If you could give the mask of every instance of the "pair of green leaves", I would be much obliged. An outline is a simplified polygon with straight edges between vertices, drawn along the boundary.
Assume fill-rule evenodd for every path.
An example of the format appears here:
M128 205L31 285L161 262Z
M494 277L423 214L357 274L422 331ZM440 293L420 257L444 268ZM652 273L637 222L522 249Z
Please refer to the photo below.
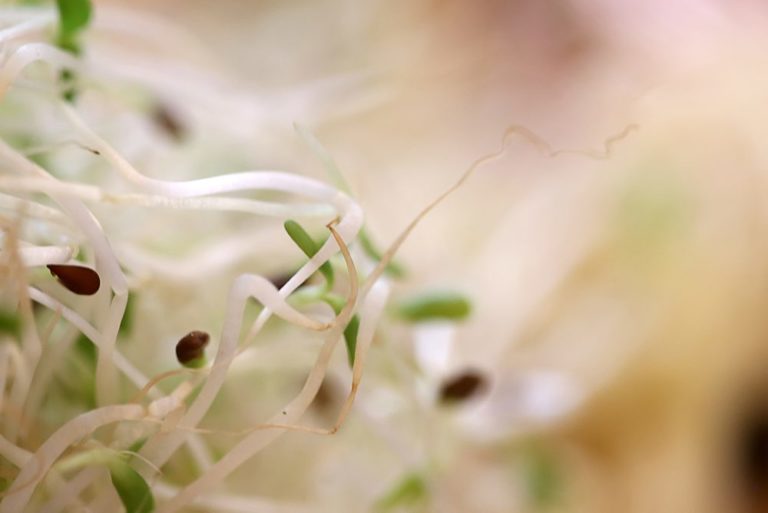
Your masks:
M321 246L306 232L303 227L293 220L289 220L284 223L285 230L289 236L308 258L312 258L319 250ZM333 269L330 262L326 261L319 269L326 281L326 287L320 299L328 304L338 316L344 305L344 299L329 291L333 286L335 278ZM344 331L345 342L348 360L350 367L354 366L354 362L359 326L359 318L356 314L350 321Z

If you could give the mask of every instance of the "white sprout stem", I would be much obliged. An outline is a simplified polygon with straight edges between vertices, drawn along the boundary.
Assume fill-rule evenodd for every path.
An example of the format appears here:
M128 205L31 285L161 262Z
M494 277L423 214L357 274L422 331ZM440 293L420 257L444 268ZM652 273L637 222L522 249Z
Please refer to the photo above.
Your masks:
M12 40L17 38L34 34L51 24L55 19L54 12L47 12L18 23L10 27L0 30L0 45L4 44Z
M154 179L145 176L139 172L110 145L87 126L73 108L61 102L61 108L73 127L82 136L84 145L96 149L126 179L134 184L152 192L174 197L183 197L206 196L227 192L250 190L276 190L296 193L330 202L335 199L338 191L324 183L304 177L277 171L249 171L222 175L194 180L173 182Z
M0 99L2 99L12 83L25 67L34 62L39 61L44 61L57 67L64 68L78 69L82 68L82 63L70 54L59 49L49 44L43 43L28 43L17 48L0 68Z
M82 438L88 436L99 427L117 422L141 419L144 414L144 408L139 405L113 405L96 409L82 414L67 422L49 437L39 448L31 459L25 463L0 504L0 513L15 513L23 510L37 487L53 464L66 449Z
M152 207L181 208L192 208L206 210L234 211L279 218L298 217L329 217L335 214L334 210L328 205L320 204L279 203L239 198L220 197L192 198L181 197L177 198L157 195L127 194L119 195L104 193L103 202L108 203Z
M51 264L63 264L69 261L72 257L74 252L73 248L65 246L29 246L19 248L19 252L22 262L25 267L36 267Z
M8 191L45 193L51 196L58 196L65 197L69 199L77 199L95 202L104 200L104 192L96 186L58 181L45 177L22 177L4 176L0 178L0 187Z
M194 460L197 467L200 471L205 472L213 465L213 459L210 450L200 435L193 433L193 436L187 437L187 447L191 456Z
M324 244L313 257L292 276L280 290L280 295L285 298L308 279L332 254L336 252L338 247L333 238L328 238ZM358 205L350 200L349 209L339 223L337 227L337 232L344 241L352 240L357 234L363 223L363 216L362 211ZM269 309L265 308L257 316L243 342L243 348L251 343L269 319L272 313Z
M37 368L42 351L42 344L35 321L31 303L24 284L26 280L23 265L19 257L19 243L15 228L7 231L15 233L8 235L7 250L9 254L10 267L16 276L18 291L18 312L22 322L22 343L21 352L23 357L22 366L25 372L16 374L10 392L10 401L22 411L31 385L31 381ZM6 435L14 443L19 433L20 423L13 423L6 426Z
M69 326L64 335L57 337L56 344L48 344L34 375L22 412L21 425L28 430L32 423L32 419L41 412L40 405L44 398L49 385L55 374L56 367L64 361L64 357L71 349L76 339L78 332L76 328ZM52 319L51 329L60 318L61 314L57 310Z
M71 226L71 222L60 211L33 201L15 197L7 194L0 193L0 207L11 210L23 212L27 216L29 216Z
M107 192L97 186L67 182L54 182L40 178L0 177L0 186L7 190L13 190L23 192L41 192L77 198L84 201L105 203L111 205L140 206L144 207L233 211L280 218L299 217L331 217L336 213L332 207L322 204L280 203L239 198L217 197L196 198L192 197L171 197L159 195L134 194L116 194Z
M22 468L32 456L30 452L14 444L0 434L0 454L11 463L17 467Z
M114 371L114 362L115 344L119 330L127 305L128 296L127 292L122 294L115 294L108 308L106 321L100 335L101 342L98 350L95 374L96 390L96 401L98 405L114 404L118 398L118 376Z
M327 325L308 318L288 304L269 281L259 276L243 275L236 279L230 291L226 316L219 346L213 365L202 389L178 424L179 430L167 433L159 433L147 442L140 454L159 467L177 450L188 434L184 429L194 428L200 422L215 398L224 382L229 367L236 354L246 301L252 296L287 321L312 329L325 329Z
M281 502L270 499L252 496L245 497L228 494L218 494L202 497L197 504L208 511L235 513L307 513L317 511L312 506L298 503ZM179 489L164 483L156 483L153 489L157 496L164 499L173 497L179 493Z
M336 423L329 432L334 433L340 428L353 405L363 373L368 351L372 342L379 319L385 308L390 291L390 284L383 278L375 282L368 294L364 297L359 315L360 321L352 375L351 390L341 410Z
M24 381L29 381L29 374L26 367L22 353L15 343L10 343L4 342L0 348L0 393L0 412L4 411L5 388L8 378L8 374L12 372L14 381L17 379ZM6 417L6 424L10 420Z
M203 247L187 255L182 260L169 256L160 256L130 244L116 245L115 250L123 265L135 275L149 274L162 277L163 281L189 283L209 279L211 275L223 269L230 269L239 262L251 259L256 252L268 258L271 252L276 259L282 258L283 254L279 249L272 247L275 238L284 235L282 226L270 224L246 230L240 230L220 238L213 239Z

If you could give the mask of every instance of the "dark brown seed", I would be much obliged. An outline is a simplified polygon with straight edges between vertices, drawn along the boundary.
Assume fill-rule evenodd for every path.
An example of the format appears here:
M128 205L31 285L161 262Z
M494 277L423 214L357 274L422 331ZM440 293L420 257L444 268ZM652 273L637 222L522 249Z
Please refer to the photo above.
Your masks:
M75 294L84 295L93 295L100 289L100 276L92 269L87 267L72 265L67 265L51 264L46 266L63 286Z
M444 403L454 403L464 401L471 398L484 390L487 385L486 380L480 372L472 371L464 371L445 381L441 387L439 395L440 401Z
M311 406L321 415L333 414L340 406L341 400L343 396L336 379L329 375L324 378Z
M152 119L159 128L171 138L178 142L184 138L186 131L176 114L168 107L162 104L157 104L152 113Z
M290 273L277 274L268 278L271 283L277 288L280 289L292 278L295 273L292 272Z
M210 338L206 332L200 331L192 331L180 339L176 346L175 350L178 361L183 365L189 364L189 363L202 358L204 355L204 350L208 343Z

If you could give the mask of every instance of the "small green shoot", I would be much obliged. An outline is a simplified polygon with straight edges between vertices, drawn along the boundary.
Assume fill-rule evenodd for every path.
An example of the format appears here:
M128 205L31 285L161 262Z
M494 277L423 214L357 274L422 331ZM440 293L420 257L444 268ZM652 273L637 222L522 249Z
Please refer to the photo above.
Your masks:
M360 323L358 315L354 315L347 326L344 331L344 336L348 359L348 362L351 369L354 366L358 332Z
M398 508L412 506L425 500L427 496L428 489L425 480L418 474L412 473L407 475L385 495L377 501L375 507L376 511L383 512L390 511Z
M377 262L382 259L382 253L373 243L368 235L366 230L362 228L358 235L362 250L372 259ZM386 268L387 273L394 278L401 278L405 277L405 271L402 265L393 260L389 262Z
M81 49L79 42L79 35L90 21L92 13L92 6L90 0L57 0L57 6L59 14L59 30L56 43L59 47L76 55L80 55Z
M345 329L344 334L346 349L350 368L354 366L356 346L359 327L359 315L354 315ZM323 296L322 300L328 304L338 316L344 306L344 299L337 295L328 293Z
M557 505L562 498L563 478L561 471L553 454L540 444L535 443L525 449L523 453L523 469L527 492L528 500L535 511L548 511Z
M126 306L122 320L121 320L118 333L122 336L129 336L131 333L133 327L133 323L136 299L135 294L129 294L127 300Z
M18 338L20 333L21 325L19 317L17 313L1 309L0 310L0 334L6 334Z
M111 480L123 504L127 513L149 513L153 511L155 506L154 499L151 490L143 477L139 474L125 461L121 458L113 458L108 464Z
M90 368L94 368L97 360L97 352L95 344L85 335L82 334L78 336L75 342L75 350L85 361Z
M284 224L284 228L286 232L293 241L304 253L308 258L312 258L320 248L311 236L305 231L303 227L293 220L287 220ZM334 276L333 269L330 262L325 262L319 269L325 278L327 284L327 288L332 288L334 281Z
M97 358L97 348L85 335L80 334L75 341L73 350L62 363L66 371L58 374L59 389L65 400L71 401L79 407L94 408L96 404L95 371Z
M403 319L410 322L421 322L437 320L450 320L459 321L468 317L471 311L471 304L465 296L454 292L432 292L405 300L398 305L396 314Z
M78 452L72 455L62 459L55 466L56 470L61 473L67 473L79 470L87 466L108 465L114 459L120 457L118 453L111 449L99 447L99 448Z
M143 447L146 443L148 439L147 437L141 437L133 442L128 448L127 451L134 453L138 453Z
M79 39L80 34L88 25L92 16L92 6L90 0L56 0L59 16L59 29L56 39L56 44L62 49L75 55L80 55L82 51ZM60 74L60 81L64 89L62 95L67 102L73 103L77 96L76 84L77 78L72 69L63 69Z

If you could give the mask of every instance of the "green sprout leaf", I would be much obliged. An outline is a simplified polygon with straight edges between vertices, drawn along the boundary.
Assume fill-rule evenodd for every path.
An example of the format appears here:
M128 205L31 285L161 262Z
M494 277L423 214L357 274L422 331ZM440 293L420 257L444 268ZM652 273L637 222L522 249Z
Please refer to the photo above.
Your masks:
M146 482L141 475L136 472L127 462L120 458L115 458L109 461L108 465L112 482L123 504L127 513L149 513L153 511L155 506L154 499L151 490Z
M410 322L421 322L435 320L464 320L470 313L471 309L471 305L468 299L464 296L458 293L452 292L434 292L411 298L400 303L397 308L397 314L402 318Z
M129 336L132 332L136 298L135 294L129 294L127 300L125 311L122 320L121 320L118 333L123 336Z
M415 472L407 475L387 493L376 502L376 510L383 512L406 506L411 506L424 500L427 496L427 486L423 478Z
M133 442L128 448L127 451L135 453L138 453L143 447L144 446L148 439L147 437L141 437Z
M350 367L354 366L356 346L359 327L359 317L354 315L345 329L344 332L345 343L347 352L348 360ZM329 293L324 295L321 299L325 302L332 308L337 316L341 311L345 304L345 300L338 295Z
M92 13L91 0L57 0L57 4L59 16L59 29L55 43L62 49L75 55L79 55L82 51L79 41L79 35L87 26L90 21ZM62 69L59 78L63 88L62 96L68 102L73 103L77 96L76 84L77 78L74 72L70 69Z
M59 15L59 31L57 39L57 45L63 49L75 54L79 54L81 50L78 41L79 33L86 27L90 21L92 12L92 8L90 0L57 0L57 4Z
M329 177L333 184L340 190L348 195L352 196L352 192L339 167L329 152L315 136L310 130L303 126L295 123L294 127L297 133L312 152L319 158ZM362 248L366 255L377 262L381 260L382 254L373 243L363 227L359 233L358 238ZM405 270L398 262L391 261L386 267L386 273L395 278L401 278L405 276Z
M562 497L563 485L563 476L554 455L544 447L539 444L533 444L523 452L523 466L528 498L532 506L538 511L546 511L556 506Z
M18 337L20 333L21 325L19 317L17 313L8 311L0 308L0 333L4 333L16 337Z
M155 506L154 499L150 489L144 478L131 467L128 462L130 457L107 448L99 448L76 453L56 463L56 471L65 473L74 471L87 466L106 465L109 470L112 483L120 498L127 513L149 513L153 511ZM146 441L141 439L135 443Z
M285 230L289 236L308 258L312 258L320 248L311 236L305 231L303 227L293 220L287 220L284 224ZM319 269L325 278L328 288L332 288L334 281L334 276L333 269L330 262L325 262Z
M358 239L363 250L370 258L377 262L382 259L382 254L369 237L366 230L363 227L358 234ZM388 274L394 278L402 278L406 275L404 268L398 263L393 260L388 263L385 269Z
M360 321L358 316L354 315L344 331L345 344L350 368L354 366L356 347Z

